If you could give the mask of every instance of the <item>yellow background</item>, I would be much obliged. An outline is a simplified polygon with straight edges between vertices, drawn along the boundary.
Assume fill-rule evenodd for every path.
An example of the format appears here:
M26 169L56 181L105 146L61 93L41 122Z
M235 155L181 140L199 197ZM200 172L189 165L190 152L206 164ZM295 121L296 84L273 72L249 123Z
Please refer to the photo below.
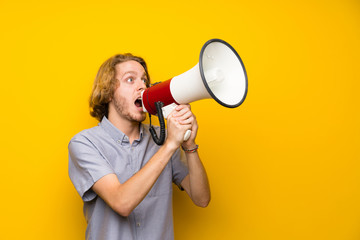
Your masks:
M82 211L82 203L67 175L67 144L75 133L98 124L89 116L87 102L94 77L101 63L116 53L132 52L147 59L153 81L163 81L188 70L196 64L202 45L211 38L223 38L236 49L244 61L249 79L249 93L243 105L235 109L225 109L212 100L203 100L191 104L200 126L198 140L201 156L208 172L212 190L212 200L208 208L202 209L193 206L188 198L176 189L174 195L175 239L313 240L360 240L360 155L359 72L360 54L360 4L358 0L250 1L107 1L19 1L1 0L0 5L1 111L0 239L83 239L86 225Z

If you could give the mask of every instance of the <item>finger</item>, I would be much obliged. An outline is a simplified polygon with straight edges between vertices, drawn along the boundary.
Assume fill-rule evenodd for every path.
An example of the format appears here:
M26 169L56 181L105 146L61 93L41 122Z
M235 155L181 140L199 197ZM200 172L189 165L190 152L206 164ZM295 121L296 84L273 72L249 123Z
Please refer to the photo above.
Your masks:
M178 105L175 109L177 111L181 111L183 109L187 109L191 110L191 106L188 104L180 104L182 105Z
M190 113L187 113L185 114L180 117L178 117L178 121L181 122L186 120L191 119L192 122L194 120L194 116Z
M190 109L188 108L183 108L180 110L175 112L177 113L174 113L174 116L178 117L182 117L186 115L187 116L189 116L189 114L192 115L192 113Z
M188 130L192 130L192 124L181 124L182 128L186 131Z
M192 117L187 118L182 120L179 120L179 124L180 123L183 125L188 124L193 125L194 121L194 118Z

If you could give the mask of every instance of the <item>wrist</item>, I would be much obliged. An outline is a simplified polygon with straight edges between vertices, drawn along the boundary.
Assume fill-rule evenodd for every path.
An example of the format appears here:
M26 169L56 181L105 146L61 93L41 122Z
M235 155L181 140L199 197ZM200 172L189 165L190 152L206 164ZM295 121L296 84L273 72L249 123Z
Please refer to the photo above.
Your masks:
M191 141L190 140L183 142L181 145L181 147L187 149L192 149L197 147L195 146L199 146L194 142L196 141Z
M182 150L186 153L193 153L197 152L197 151L199 147L199 145L196 145L190 148L186 148L183 146L181 146Z
M169 150L170 151L175 152L178 148L179 146L174 143L170 141L165 141L164 145L162 146L165 148Z

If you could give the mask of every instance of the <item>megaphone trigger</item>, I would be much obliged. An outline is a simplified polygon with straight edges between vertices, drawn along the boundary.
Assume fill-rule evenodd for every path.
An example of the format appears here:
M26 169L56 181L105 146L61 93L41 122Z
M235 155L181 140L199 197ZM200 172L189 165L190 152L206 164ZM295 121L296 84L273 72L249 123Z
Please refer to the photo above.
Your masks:
M191 130L187 130L185 133L184 137L184 141L186 141L190 138L192 131Z

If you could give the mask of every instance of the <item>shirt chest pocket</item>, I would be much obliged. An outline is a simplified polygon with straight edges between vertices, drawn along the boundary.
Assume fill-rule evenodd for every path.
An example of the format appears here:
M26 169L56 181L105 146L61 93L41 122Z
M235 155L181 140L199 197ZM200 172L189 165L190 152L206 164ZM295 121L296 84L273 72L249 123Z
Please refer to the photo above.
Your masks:
M169 162L166 166L153 186L148 195L150 197L154 197L164 195L171 193L172 189L172 172L171 163Z

